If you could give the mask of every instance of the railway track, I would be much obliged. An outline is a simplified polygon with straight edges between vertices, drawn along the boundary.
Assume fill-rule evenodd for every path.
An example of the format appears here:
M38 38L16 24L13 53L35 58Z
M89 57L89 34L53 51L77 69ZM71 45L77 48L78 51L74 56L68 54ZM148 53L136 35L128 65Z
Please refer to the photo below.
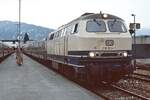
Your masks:
M146 75L138 73L133 73L132 78L138 79L142 81L149 82L150 82L150 76L148 75Z
M106 100L150 100L150 75L145 75L141 73L135 72L137 73L134 73L130 76L123 77L125 78L121 80L125 80L120 84L121 83L117 84L119 83L113 84L108 86L107 88L103 88L103 91L100 91L101 95L104 95L102 96L108 99ZM150 70L147 70L148 67L146 66L146 70L144 67L144 69L140 68L140 70L144 70L148 71ZM106 87L106 85L104 86ZM149 67L150 69L150 66Z
M129 91L119 87L115 85L110 85L115 88L128 94L132 96L132 99L134 97L144 100L148 100L150 99L143 96Z
M118 86L114 84L107 84L103 83L100 87L100 90L96 91L98 92L96 93L102 97L104 97L104 99L109 100L148 100L150 99L143 96L129 91Z
M138 69L146 70L150 71L150 64L140 64L142 63L136 65L137 70Z
M144 97L150 100L150 84L149 80L141 78L134 76L129 76L131 77L126 77L123 79L122 79L117 83L115 85L128 91L132 91L131 92L142 96L143 97Z

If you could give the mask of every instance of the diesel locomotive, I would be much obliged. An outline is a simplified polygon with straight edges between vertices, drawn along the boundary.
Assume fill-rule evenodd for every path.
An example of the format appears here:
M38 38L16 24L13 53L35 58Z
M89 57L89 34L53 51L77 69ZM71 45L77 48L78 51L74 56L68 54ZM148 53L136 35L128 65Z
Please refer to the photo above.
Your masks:
M85 13L76 19L64 25L63 25L56 30L50 33L46 41L45 41L38 45L42 47L38 47L37 43L39 42L33 43L37 45L35 46L32 43L32 49L36 46L35 52L39 51L42 53L37 53L34 55L44 54L43 58L46 54L46 59L67 64L75 65L74 69L80 69L80 67L88 67L90 71L91 70L94 75L97 75L99 81L114 81L119 80L122 76L133 73L134 68L133 67L131 61L132 63L132 37L128 30L126 25L125 24L124 20L117 16L109 14L101 13Z

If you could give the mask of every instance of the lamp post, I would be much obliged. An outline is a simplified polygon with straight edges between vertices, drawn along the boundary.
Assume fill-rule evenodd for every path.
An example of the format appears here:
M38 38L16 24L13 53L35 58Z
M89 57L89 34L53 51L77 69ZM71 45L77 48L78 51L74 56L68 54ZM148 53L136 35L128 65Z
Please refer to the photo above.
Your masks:
M134 26L133 33L134 31L133 38L134 50L133 54L134 56L134 68L136 64L136 24L135 17L136 15L135 14L131 14L132 17L133 15L134 22Z
M16 51L16 62L20 67L23 63L23 56L21 52L21 48L20 50L21 46L20 47L21 43L20 45L21 39L21 0L19 0L19 17L18 30L18 37L17 35L18 41L18 47Z
M19 0L19 18L18 31L18 36L19 42L18 40L19 45L18 43L19 46L19 50L20 49L20 45L21 33L21 0Z

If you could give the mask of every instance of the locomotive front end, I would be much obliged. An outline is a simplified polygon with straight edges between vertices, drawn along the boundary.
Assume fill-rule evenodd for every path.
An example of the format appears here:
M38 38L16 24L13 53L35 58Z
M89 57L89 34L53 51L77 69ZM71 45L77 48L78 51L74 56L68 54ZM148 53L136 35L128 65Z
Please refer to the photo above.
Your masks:
M88 68L92 70L94 69L98 70L95 73L97 72L100 81L105 81L109 82L110 81L114 81L118 80L123 76L127 74L129 74L133 72L133 67L131 63L132 57L132 52L131 54L132 48L132 38L124 23L124 22L121 18L111 15L103 14L105 15L97 14L86 16L85 19L82 23L82 28L79 34L78 38L72 39L77 45L71 48L72 50L69 51L69 54L81 56L80 60L80 64L88 66L91 66ZM76 46L77 50L73 50Z

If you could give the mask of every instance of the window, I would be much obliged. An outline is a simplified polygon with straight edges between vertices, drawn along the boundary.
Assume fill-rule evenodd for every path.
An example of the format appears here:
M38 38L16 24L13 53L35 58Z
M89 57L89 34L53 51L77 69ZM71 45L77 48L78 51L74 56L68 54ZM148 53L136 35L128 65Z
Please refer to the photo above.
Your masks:
M70 35L72 32L72 26L68 26L66 29L66 33L68 34L65 35Z
M51 41L54 37L54 34L51 34L50 37L49 41L50 39Z
M62 29L60 35L60 37L63 37L64 31L64 29Z
M127 30L124 24L120 21L113 20L115 21L108 21L108 25L110 32L127 32Z
M59 34L58 31L57 31L54 36L56 38L57 38Z
M87 32L106 32L106 26L104 21L96 20L92 20L94 21L88 21L86 25L86 28Z
M62 32L62 30L59 30L58 33L57 37L60 37Z
M75 24L74 27L73 34L77 33L78 31L78 24Z
M67 35L66 34L66 28L64 28L63 36Z

